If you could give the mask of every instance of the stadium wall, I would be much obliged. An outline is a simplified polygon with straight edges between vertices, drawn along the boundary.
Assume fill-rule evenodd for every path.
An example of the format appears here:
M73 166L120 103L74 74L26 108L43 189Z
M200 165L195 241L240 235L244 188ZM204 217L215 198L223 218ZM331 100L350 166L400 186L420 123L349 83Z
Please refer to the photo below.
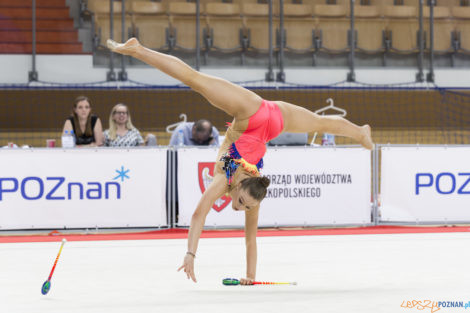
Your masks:
M85 84L105 81L108 68L102 67L93 67L93 55L37 55L36 64L40 82L71 84ZM349 70L345 68L285 68L286 79L289 83L311 85L327 85L344 81ZM394 84L414 82L417 70L413 68L360 68L356 69L356 81L368 84ZM2 69L0 73L0 84L28 84L28 72L31 71L32 64L31 55L0 55L0 65ZM266 68L238 67L222 68L203 67L200 71L217 76L236 82L259 80L265 80ZM470 76L467 69L461 68L444 68L435 70L435 84L440 87L449 88L453 87L462 88L470 88ZM159 85L175 85L179 82L158 71L145 67L126 68L130 80L146 84ZM120 63L116 61L116 72L120 71L118 67ZM279 71L275 68L275 72Z
M210 105L203 97L189 89L180 87L168 88L140 88L92 87L76 86L63 88L56 87L52 88L37 87L4 89L0 94L0 109L8 114L0 115L0 146L14 141L19 146L26 145L36 147L44 147L47 139L59 140L64 121L71 113L73 101L78 95L85 95L91 99L93 113L101 118L103 129L107 129L109 113L115 104L122 103L129 105L133 123L144 134L153 133L157 136L159 145L168 145L170 135L165 130L167 126L180 121L179 116L184 113L189 121L207 118L223 133L227 122L231 121L231 117ZM278 100L294 103L313 111L324 107L328 98L333 98L336 106L346 110L348 119L357 124L370 124L374 130L373 134L375 143L416 144L470 144L470 91L462 90L455 91L437 88L421 89L401 87L393 88L296 87L282 88L253 87L252 90L265 99ZM355 144L355 142L345 137L336 137L336 144ZM321 135L314 141L321 144ZM309 133L311 142L314 135Z
M232 120L227 114L213 107L200 95L186 88L165 89L43 89L29 88L31 89L13 89L3 90L0 94L0 104L4 112L9 112L9 115L0 115L1 129L22 130L37 130L60 129L66 117L70 115L74 99L80 95L85 95L91 99L94 113L101 117L104 127L108 126L107 118L112 107L121 102L130 105L132 114L133 122L141 128L156 128L162 130L170 123L177 120L179 114L185 113L190 121L208 117L218 128L223 128L226 122ZM428 90L393 89L389 90L345 89L254 89L263 98L294 103L313 111L325 106L325 99L334 98L336 103L348 112L348 118L358 124L368 123L377 128L420 128L445 127L449 126L440 113L445 111L446 103L442 103L442 95L438 89ZM452 127L464 127L466 120L454 120Z

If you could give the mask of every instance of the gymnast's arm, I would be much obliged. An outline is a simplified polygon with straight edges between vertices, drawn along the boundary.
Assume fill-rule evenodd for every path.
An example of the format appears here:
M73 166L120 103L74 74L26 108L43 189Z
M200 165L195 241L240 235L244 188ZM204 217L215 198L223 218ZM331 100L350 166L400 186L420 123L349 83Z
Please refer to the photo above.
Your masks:
M245 211L245 232L246 254L246 260L247 264L246 273L246 279L241 279L241 283L249 285L256 279L257 251L257 245L256 238L258 225L259 205L258 206L249 210Z
M104 139L102 125L100 119L98 118L95 125L93 132L94 132L95 142L95 143L91 145L94 146L92 145L101 146L104 144Z
M188 237L188 249L184 259L183 265L178 270L178 271L184 268L184 271L189 279L191 279L196 283L196 279L194 271L194 260L198 246L198 242L204 226L206 217L215 201L222 196L223 196L227 188L227 181L224 174L215 174L212 182L202 196L192 216Z

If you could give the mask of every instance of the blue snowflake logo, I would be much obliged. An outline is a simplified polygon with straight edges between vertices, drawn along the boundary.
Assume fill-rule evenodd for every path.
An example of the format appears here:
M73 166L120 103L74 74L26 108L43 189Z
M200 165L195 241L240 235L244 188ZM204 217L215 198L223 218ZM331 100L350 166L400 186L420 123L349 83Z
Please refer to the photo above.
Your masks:
M123 182L125 178L130 179L130 177L126 174L128 174L130 170L129 169L125 170L124 171L124 166L121 166L121 170L115 170L115 172L120 174L113 178L115 180L120 178L121 180L121 182Z

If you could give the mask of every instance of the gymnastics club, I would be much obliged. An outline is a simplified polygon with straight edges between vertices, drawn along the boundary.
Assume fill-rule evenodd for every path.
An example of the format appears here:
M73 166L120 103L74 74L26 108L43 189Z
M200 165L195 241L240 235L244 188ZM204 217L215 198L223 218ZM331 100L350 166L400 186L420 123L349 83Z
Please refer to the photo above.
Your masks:
M252 282L252 285L297 285L297 282L263 282L256 281ZM227 278L223 279L223 285L230 286L240 285L241 284L239 280L234 278Z
M53 266L49 276L47 280L43 283L41 291L42 294L45 295L49 292L51 285L51 280L56 266L60 256L65 243L67 241L64 237L64 239L62 239L62 243L59 251Z

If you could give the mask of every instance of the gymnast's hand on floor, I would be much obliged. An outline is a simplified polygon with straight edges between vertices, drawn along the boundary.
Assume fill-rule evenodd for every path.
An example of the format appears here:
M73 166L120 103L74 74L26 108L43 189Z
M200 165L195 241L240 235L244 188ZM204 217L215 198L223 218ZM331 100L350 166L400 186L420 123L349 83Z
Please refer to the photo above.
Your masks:
M119 43L111 39L107 39L107 47L112 51L116 53L118 53L126 55L133 55L133 54L137 49L140 45L139 41L135 38L131 38L125 43Z
M240 281L240 285L253 285L254 279L250 278L241 278Z
M194 258L192 255L188 254L186 254L184 259L183 264L178 270L179 271L184 268L184 272L186 273L188 279L192 279L195 282L197 282L194 271Z

